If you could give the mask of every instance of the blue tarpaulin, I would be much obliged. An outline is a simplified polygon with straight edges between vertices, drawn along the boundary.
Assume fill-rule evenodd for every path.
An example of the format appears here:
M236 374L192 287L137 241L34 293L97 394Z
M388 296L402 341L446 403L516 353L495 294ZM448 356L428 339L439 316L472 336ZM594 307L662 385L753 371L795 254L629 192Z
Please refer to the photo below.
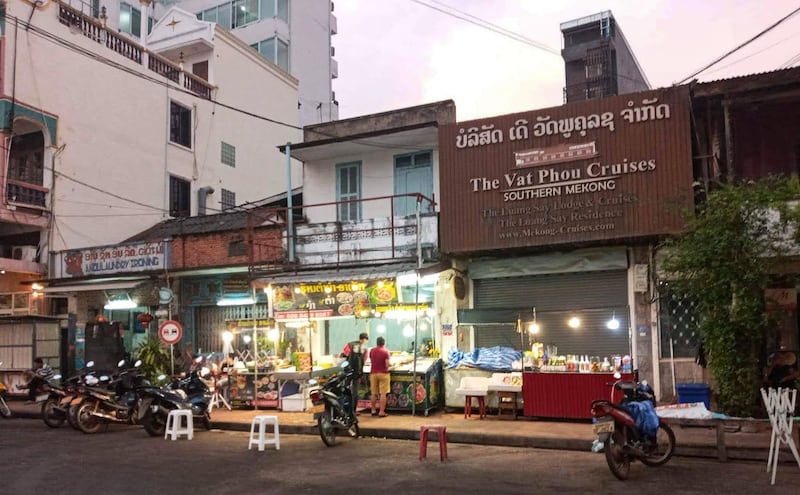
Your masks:
M471 367L492 371L512 371L512 363L522 358L522 352L509 347L496 346L489 348L479 348L467 353L451 348L448 354L448 361L447 368L455 368L460 366Z
M657 435L660 420L651 402L647 401L633 401L624 404L624 406L632 415L636 423L637 428L647 436L652 438Z

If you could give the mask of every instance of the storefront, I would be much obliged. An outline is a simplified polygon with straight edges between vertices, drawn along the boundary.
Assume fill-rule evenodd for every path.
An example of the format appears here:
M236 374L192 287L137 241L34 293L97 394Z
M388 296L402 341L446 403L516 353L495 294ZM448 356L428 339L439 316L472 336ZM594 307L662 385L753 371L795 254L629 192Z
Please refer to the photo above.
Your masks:
M467 339L473 348L503 346L525 351L523 383L524 408L526 416L587 418L591 400L608 395L602 384L610 380L611 368L630 373L636 368L652 382L658 384L658 295L652 281L654 247L662 237L682 230L682 209L692 205L692 167L687 94L685 87L659 90L588 101L540 110L447 125L440 128L441 206L441 250L462 263L469 280L469 301L458 308L456 326L459 343Z

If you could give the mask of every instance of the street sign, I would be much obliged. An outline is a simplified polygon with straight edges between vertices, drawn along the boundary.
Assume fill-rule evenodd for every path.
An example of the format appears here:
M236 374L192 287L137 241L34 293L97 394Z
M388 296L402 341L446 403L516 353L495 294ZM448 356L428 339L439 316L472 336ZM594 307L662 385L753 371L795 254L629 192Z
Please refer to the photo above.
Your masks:
M167 320L159 326L159 337L164 344L172 345L180 341L182 337L183 331L181 324L179 322L172 320Z

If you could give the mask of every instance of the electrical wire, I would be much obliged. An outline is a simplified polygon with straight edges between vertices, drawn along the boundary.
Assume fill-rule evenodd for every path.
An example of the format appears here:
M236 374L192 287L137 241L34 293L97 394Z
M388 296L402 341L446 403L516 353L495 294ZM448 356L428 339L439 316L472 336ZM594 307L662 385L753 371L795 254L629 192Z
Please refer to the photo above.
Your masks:
M783 17L757 34L738 46L722 55L700 69L679 81L674 85L681 85L718 63L729 56L753 42L776 27L800 12L800 7Z
M410 0L413 2L444 14L464 21L522 43L561 57L560 51L543 43L531 39L483 19L460 10L436 0L430 0L443 7L439 7L424 2L420 0Z

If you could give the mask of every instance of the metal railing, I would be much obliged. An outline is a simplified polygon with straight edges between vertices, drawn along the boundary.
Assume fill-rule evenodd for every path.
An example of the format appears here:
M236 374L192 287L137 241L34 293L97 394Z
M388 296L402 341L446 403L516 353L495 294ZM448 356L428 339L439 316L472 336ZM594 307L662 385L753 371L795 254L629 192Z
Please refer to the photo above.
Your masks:
M15 204L42 209L46 209L46 199L49 189L44 187L11 179L7 179L7 192L6 196L8 201Z

